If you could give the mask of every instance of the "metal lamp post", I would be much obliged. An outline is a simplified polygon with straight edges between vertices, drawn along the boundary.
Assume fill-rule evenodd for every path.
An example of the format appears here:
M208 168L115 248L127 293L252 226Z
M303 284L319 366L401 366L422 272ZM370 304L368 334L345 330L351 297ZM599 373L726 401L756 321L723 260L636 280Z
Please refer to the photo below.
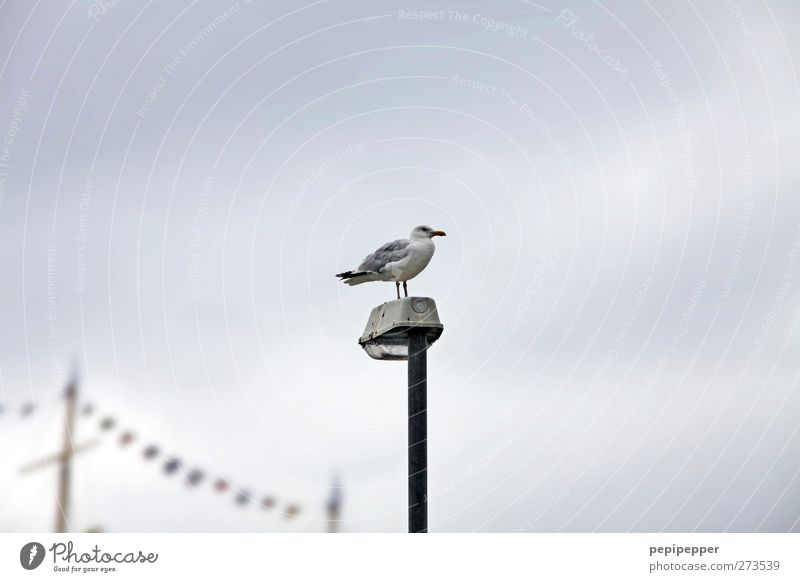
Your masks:
M381 360L408 360L408 533L427 533L427 350L442 334L444 327L439 319L435 300L425 297L409 297L385 303L373 309L359 343L371 358Z

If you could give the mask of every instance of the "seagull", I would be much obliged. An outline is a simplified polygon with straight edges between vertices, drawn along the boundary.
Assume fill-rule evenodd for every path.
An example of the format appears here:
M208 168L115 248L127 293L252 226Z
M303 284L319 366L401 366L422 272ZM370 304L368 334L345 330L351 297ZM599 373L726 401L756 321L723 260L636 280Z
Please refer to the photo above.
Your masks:
M397 299L400 299L400 283L402 282L405 295L408 298L407 281L418 275L429 263L435 251L435 246L432 239L436 236L446 236L445 231L435 230L428 226L421 225L414 228L407 239L399 239L385 244L369 255L364 259L357 269L340 273L336 275L345 283L351 286L374 281L394 281L396 286Z

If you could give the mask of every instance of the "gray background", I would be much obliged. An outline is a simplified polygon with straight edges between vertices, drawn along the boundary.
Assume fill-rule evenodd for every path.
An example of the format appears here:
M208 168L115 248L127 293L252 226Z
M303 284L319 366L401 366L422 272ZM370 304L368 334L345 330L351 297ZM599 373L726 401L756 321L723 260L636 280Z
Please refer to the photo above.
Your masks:
M46 530L52 527L56 474L53 467L22 478L19 466L58 450L61 430L58 394L74 365L80 370L82 398L96 404L97 414L79 421L77 443L96 437L101 414L112 414L119 426L76 462L73 530L99 526L111 531L321 531L332 475L340 474L344 488L343 531L402 531L405 527L405 367L368 360L356 344L371 307L393 297L393 285L342 286L332 274L354 267L367 252L423 223L447 231L429 268L409 285L412 293L436 297L447 330L429 355L430 524L433 531L798 531L800 461L797 316L800 243L797 2L473 2L425 4L324 1L314 2L3 2L0 6L0 172L0 403L0 530ZM232 502L205 483L194 492L140 457L149 442L235 485L303 508L296 520ZM118 430L135 429L136 446L118 447ZM26 419L18 411L29 400L39 407ZM440 11L421 21L413 11Z

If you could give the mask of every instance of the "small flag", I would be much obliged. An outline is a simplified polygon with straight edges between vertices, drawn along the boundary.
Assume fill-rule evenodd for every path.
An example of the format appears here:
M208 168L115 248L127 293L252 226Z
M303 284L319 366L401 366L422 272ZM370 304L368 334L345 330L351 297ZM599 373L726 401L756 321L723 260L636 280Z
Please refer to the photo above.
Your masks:
M261 499L261 507L266 510L271 510L275 505L275 499L269 496L267 496Z
M115 419L111 417L106 417L101 420L99 425L102 431L107 431L112 429L115 427L116 423Z
M23 406L21 410L21 415L22 417L26 417L33 413L35 409L35 405L31 402L29 402L24 405Z
M67 398L71 397L75 395L77 390L74 380L68 384L64 391L64 397Z
M148 445L143 451L143 455L145 459L150 460L154 459L159 454L159 450L157 446L153 445Z
M119 442L121 446L126 446L132 443L136 436L130 431L125 431L120 437Z
M172 457L165 463L164 468L164 472L169 475L175 473L181 466L181 460L175 457Z
M293 504L289 504L284 511L284 519L291 519L295 517L299 514L300 510L299 506Z
M187 484L192 487L196 487L204 478L204 474L202 470L196 469L192 469L187 476Z
M87 416L91 415L94 411L94 407L92 403L85 403L81 409L81 413L83 416Z
M227 491L229 487L229 483L227 480L220 478L215 481L214 486L215 490L220 493Z
M246 490L240 490L237 494L236 499L236 503L243 506L248 504L251 498L250 492Z

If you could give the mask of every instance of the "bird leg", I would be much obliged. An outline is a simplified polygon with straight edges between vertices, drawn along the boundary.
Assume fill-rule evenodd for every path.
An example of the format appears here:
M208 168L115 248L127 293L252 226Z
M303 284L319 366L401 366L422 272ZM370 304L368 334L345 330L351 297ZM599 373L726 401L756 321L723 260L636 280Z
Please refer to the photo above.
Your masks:
M400 299L400 283L399 281L395 281L396 285L397 299Z
M403 286L405 297L408 297L407 283L405 280L403 283Z

